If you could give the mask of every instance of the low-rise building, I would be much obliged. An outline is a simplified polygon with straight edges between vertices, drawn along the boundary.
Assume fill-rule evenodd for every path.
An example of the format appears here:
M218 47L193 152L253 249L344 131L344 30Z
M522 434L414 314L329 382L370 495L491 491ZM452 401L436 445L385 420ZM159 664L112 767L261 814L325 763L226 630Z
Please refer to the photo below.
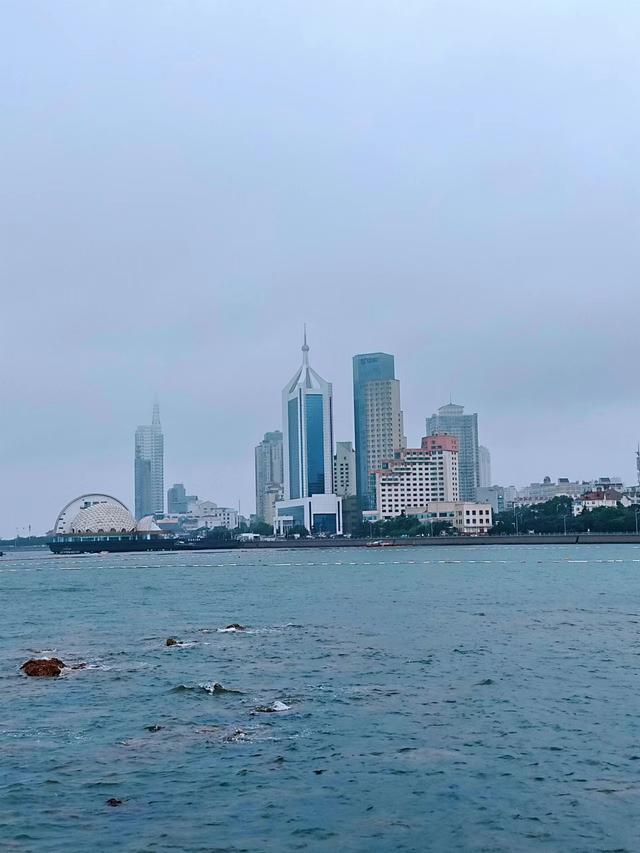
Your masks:
M308 497L278 502L276 506L276 515L274 521L274 535L286 535L293 527L303 527L314 536L327 535L343 535L342 499L334 494L318 494Z
M573 502L573 515L577 516L585 511L590 512L595 509L600 508L616 508L620 502L626 505L631 505L632 501L627 498L626 501L623 495L619 492L612 489L604 491L591 491L584 494Z
M423 524L430 525L441 523L450 524L452 528L462 534L486 535L492 527L492 509L490 504L484 503L453 501L433 501L422 507L410 508L406 509L406 515L418 518Z
M219 527L224 527L230 529L234 529L238 527L238 510L226 507L219 507L215 502L204 500L197 500L189 503L188 511L184 519L184 529L190 531L204 529L211 529Z
M458 441L456 437L446 434L435 434L423 438L420 448L403 448L396 451L392 459L384 460L381 468L375 471L376 503L379 519L387 520L399 516L409 507L425 506L429 501L455 501L459 500Z

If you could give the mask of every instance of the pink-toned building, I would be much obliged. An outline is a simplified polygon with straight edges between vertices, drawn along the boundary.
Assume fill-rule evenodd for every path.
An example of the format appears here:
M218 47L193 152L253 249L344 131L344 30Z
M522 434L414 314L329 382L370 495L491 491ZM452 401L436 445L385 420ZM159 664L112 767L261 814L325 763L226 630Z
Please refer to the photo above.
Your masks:
M381 467L375 471L376 495L378 514L381 519L387 519L399 516L410 508L425 507L430 501L459 501L459 480L458 463L459 447L457 438L447 434L435 434L422 439L421 448L401 448L395 452L393 458L384 460Z

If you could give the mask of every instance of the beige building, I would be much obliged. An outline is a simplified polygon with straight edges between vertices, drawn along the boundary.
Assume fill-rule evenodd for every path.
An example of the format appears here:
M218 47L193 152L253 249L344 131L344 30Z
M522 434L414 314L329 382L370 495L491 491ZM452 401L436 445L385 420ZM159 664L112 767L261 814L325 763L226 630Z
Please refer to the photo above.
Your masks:
M407 516L417 517L423 524L448 523L461 534L473 534L482 535L487 534L492 526L492 510L490 504L454 501L436 501L430 502L425 506L420 508L409 508L405 511Z
M400 405L400 387L398 379L371 381L365 384L361 390L364 413L364 432L367 438L364 450L369 477L373 480L375 470L380 468L385 460L392 458L395 452L406 448L406 439L404 435L403 414ZM375 507L379 508L381 504L377 503Z
M423 507L432 501L459 501L458 441L454 436L442 434L425 437L420 448L404 448L395 452L392 458L386 459L375 472L376 504L379 518L385 520L399 516L410 508Z
M356 495L356 469L355 452L351 441L339 442L336 442L336 451L333 462L334 490L335 494L341 497L348 497Z

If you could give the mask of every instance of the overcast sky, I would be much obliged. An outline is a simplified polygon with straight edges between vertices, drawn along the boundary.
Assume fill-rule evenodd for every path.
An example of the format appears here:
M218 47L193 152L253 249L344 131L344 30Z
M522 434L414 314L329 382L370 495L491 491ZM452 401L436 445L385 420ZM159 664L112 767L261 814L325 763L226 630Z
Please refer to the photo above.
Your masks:
M0 54L1 272L0 361L0 534L48 530L62 504L84 491L106 491L133 505L133 436L136 425L149 422L154 394L159 396L165 439L165 485L180 481L200 496L253 512L253 448L265 431L281 427L281 389L299 364L303 321L308 323L311 364L333 384L337 440L352 439L351 355L378 349L395 354L409 444L420 441L426 416L451 398L479 414L481 440L492 452L494 482L521 485L548 475L578 478L617 474L634 483L634 451L640 432L637 362L639 279L640 8L635 0L350 0L55 0L10 0L3 4Z

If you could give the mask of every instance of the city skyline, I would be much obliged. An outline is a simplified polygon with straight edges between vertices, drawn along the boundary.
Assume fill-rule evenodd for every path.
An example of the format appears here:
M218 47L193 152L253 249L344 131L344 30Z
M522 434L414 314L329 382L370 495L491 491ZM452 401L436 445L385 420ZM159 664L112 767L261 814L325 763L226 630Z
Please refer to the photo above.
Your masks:
M639 12L630 4L574 5L570 11L543 0L535 4L464 4L464 15L449 4L381 4L377 14L330 2L318 10L288 1L266 15L247 15L240 4L165 4L156 16L135 4L118 15L106 4L48 4L46 17L30 1L6 8L5 62L20 73L6 75L2 255L4 325L0 337L0 533L46 531L68 496L98 490L118 495L132 507L131 434L137 423L146 423L149 399L159 393L167 442L164 479L248 512L254 503L252 447L282 422L277 390L291 370L291 343L308 320L317 364L334 385L335 437L352 439L351 360L354 353L393 352L401 385L407 442L416 446L426 418L451 396L480 417L482 442L491 450L494 482L521 486L546 476L586 479L613 473L635 483L633 451L640 437L640 404L624 361L637 339L637 211L640 186L633 151L640 121L634 109L640 61L634 38ZM606 448L600 440L604 423L616 435ZM594 86L594 55L602 72Z
M212 472L211 483L215 484L218 480L215 471L215 461L212 457L190 468L172 454L168 460L168 469L173 473L169 476L165 476L165 482L181 482L185 480L201 484L191 490L195 492L212 493L220 504L236 506L240 503L243 515L248 516L255 510L255 461L250 453L245 451L245 456L252 464L244 467L248 469L244 479L234 478L230 489L216 491L216 487L209 484L206 478L202 476L202 469L208 467ZM591 471L589 457L583 460L578 472L571 471L567 474L567 468L551 472L548 467L543 469L544 473L534 471L531 477L520 480L512 477L510 482L498 480L494 475L494 485L511 486L514 480L517 488L524 489L546 476L551 476L552 482L566 475L572 480L589 482L601 476L618 475L618 471L605 459L600 467ZM336 412L336 419L344 424L346 419L347 426L339 432L341 440L346 435L354 435L354 424L352 372L351 367L354 356L347 357L349 380L345 383L348 396L345 400L344 388L338 389L338 398L343 411ZM39 527L28 519L23 525L17 524L14 529L8 528L4 531L0 530L0 534L6 538L16 534L24 536L28 534L30 524L32 534L41 535L50 528L49 514L44 504L39 513L45 522ZM627 461L627 472L621 477L629 485L636 483L635 454L636 447L626 453ZM110 491L124 497L124 502L134 510L135 504L135 490L125 484L120 487L112 487ZM424 432L424 419L416 416L415 411L410 411L410 421L416 423L422 420L422 427L417 426L407 444L420 443L420 439L415 437ZM72 485L68 493L81 492L82 487ZM480 412L483 422L482 436L485 441L484 415ZM87 473L86 484L92 481L91 472ZM182 471L192 471L189 476L182 476ZM277 401L278 395L276 381L274 395ZM276 415L272 421L279 424ZM334 438L334 451L338 440ZM410 403L408 409L413 410L414 406ZM130 500L125 499L127 494L131 495ZM84 491L92 491L88 486ZM234 501L234 491L238 496ZM322 350L322 342L318 348ZM110 489L104 489L108 494ZM170 404L167 409L171 411Z

